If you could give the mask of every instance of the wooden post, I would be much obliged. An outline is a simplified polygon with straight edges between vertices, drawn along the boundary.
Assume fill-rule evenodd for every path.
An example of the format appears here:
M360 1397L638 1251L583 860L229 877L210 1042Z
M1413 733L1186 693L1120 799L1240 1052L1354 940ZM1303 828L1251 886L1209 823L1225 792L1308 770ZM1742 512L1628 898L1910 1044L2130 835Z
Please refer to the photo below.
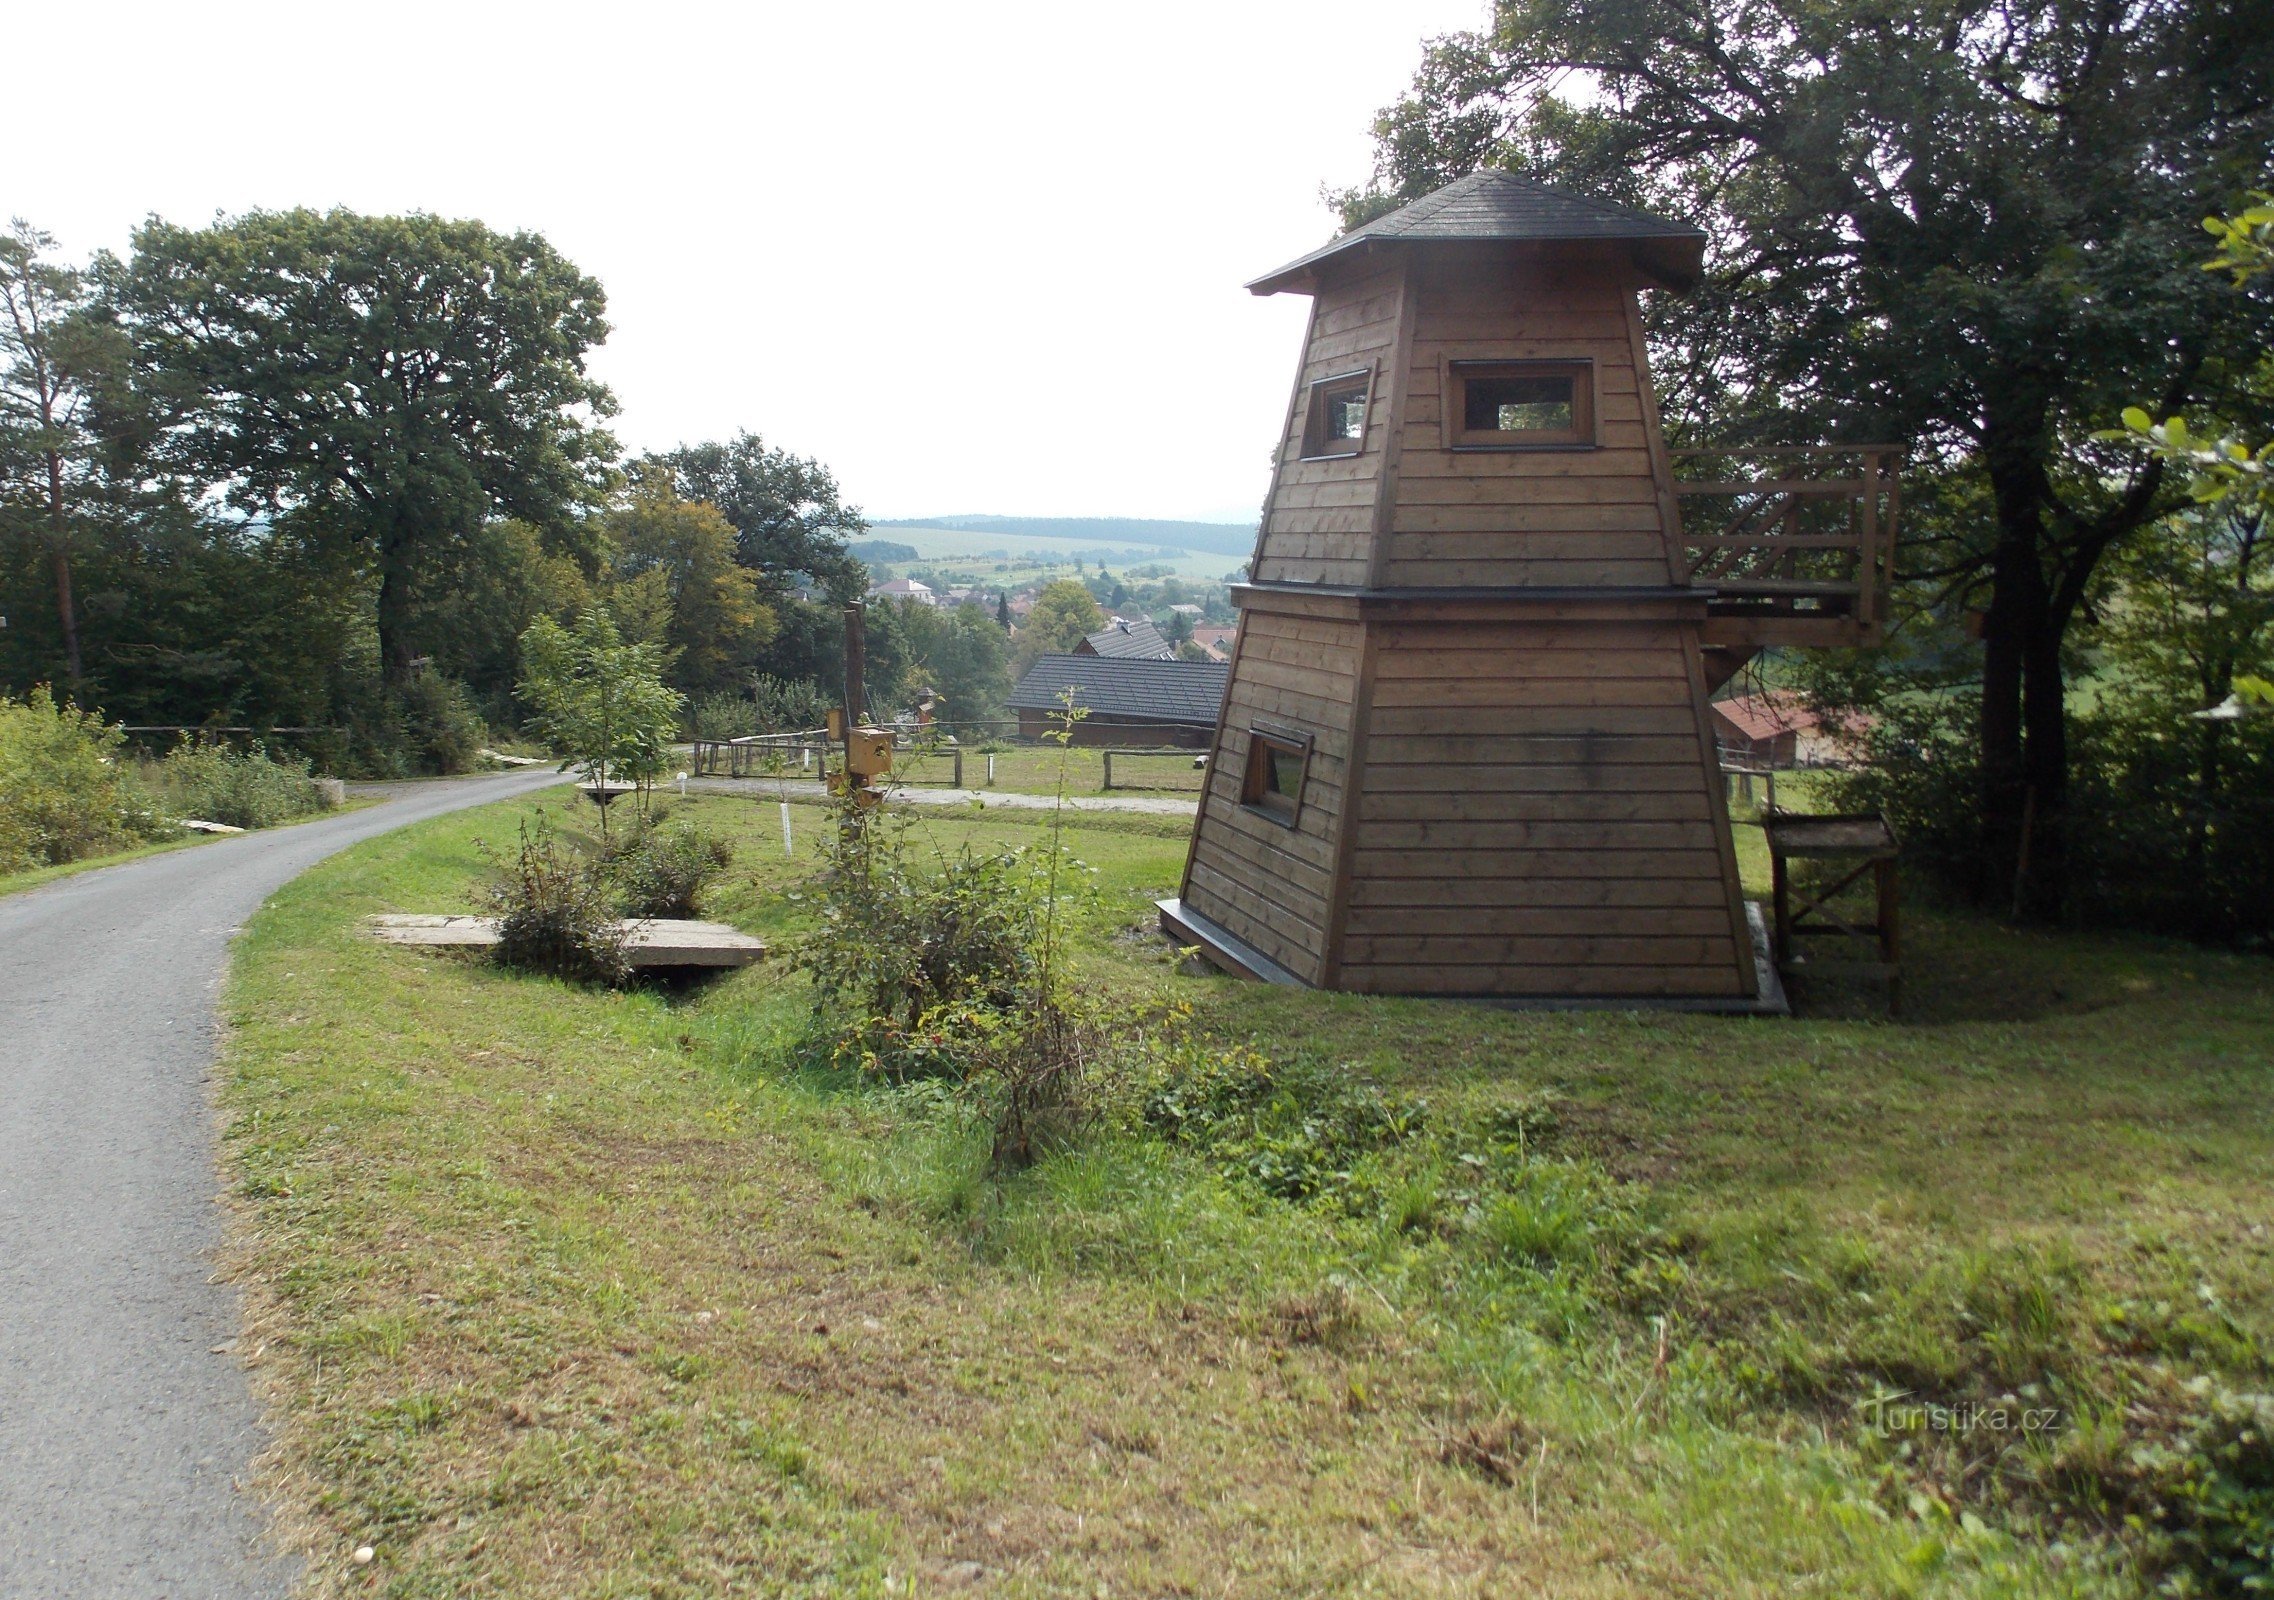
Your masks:
M1102 789L1109 792L1113 787L1112 760L1113 752L1110 748L1102 752L1103 772Z
M958 745L952 748L953 766L953 788L962 789L964 780L962 748Z
M862 722L865 703L865 618L862 603L856 601L845 607L844 614L844 710L842 726L845 783L848 795L855 786L852 771L852 744L857 726Z

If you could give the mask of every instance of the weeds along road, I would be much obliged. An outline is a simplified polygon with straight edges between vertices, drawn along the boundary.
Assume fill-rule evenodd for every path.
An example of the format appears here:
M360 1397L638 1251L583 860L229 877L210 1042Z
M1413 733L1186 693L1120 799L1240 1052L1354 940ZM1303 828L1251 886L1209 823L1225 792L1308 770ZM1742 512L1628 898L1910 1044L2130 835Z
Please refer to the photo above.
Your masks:
M232 1347L240 1322L235 1292L211 1281L222 1222L215 1165L218 1127L208 1084L216 1037L216 1003L231 937L269 894L315 862L351 844L410 823L566 780L547 770L392 786L380 806L91 871L0 900L0 1596L204 1600L283 1594L293 1572L262 1546L260 1508L236 1490L260 1442L254 1398Z

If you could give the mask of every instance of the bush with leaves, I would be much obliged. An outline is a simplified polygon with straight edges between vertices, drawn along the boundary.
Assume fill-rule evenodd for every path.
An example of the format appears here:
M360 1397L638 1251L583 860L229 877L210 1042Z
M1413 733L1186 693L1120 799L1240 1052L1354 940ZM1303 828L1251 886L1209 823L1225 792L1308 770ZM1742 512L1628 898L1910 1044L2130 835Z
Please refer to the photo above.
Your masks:
M307 761L272 757L260 743L240 752L223 746L198 744L185 739L149 770L152 786L165 805L181 816L249 829L270 827L327 809L331 803L323 787L311 776Z
M1038 912L1028 857L1020 850L985 857L968 852L942 861L936 873L917 870L907 859L905 820L849 801L835 806L819 885L823 900L820 929L797 953L796 962L813 980L817 1012L858 1020L858 1033L881 1027L894 1037L920 1032L922 1020L951 1006L1014 1007L1031 997L1040 975ZM865 1049L877 1069L892 1077L907 1076L891 1050Z
M499 924L498 962L516 969L611 986L623 984L630 971L624 930L618 925L614 891L602 864L563 842L543 812L520 825L517 851L503 858L485 842L480 848L499 875L487 898Z
M703 891L733 862L732 843L717 833L689 824L670 825L657 822L639 826L608 855L608 871L617 887L626 916L645 918L690 918L698 915Z
M443 775L474 771L483 747L490 742L491 732L463 685L430 671L409 678L395 693L395 707L402 724L404 747L420 771Z
M123 735L96 715L56 701L43 684L19 701L0 695L0 873L64 863L114 851L172 831L130 781L118 761Z

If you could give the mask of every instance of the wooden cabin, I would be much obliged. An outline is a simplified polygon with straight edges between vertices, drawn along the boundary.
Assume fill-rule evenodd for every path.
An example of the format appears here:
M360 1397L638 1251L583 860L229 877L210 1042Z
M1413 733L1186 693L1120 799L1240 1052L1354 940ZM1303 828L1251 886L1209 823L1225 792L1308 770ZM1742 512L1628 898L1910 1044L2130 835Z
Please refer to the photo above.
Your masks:
M1173 746L1205 751L1214 735L1229 673L1223 663L1075 653L1042 655L1012 689L1006 704L1017 714L1021 738L1036 741L1065 730L1063 719L1069 694L1085 715L1070 728L1070 743L1085 746Z
M1697 281L1705 238L1696 228L1488 171L1455 182L1251 283L1253 293L1306 293L1312 306L1255 553L1199 815L1178 897L1161 905L1163 929L1228 971L1342 990L1542 1001L1750 1008L1763 992L1756 937L1740 891L1708 696L1764 645L1863 643L1876 638L1895 503L1885 450L1670 453L1661 435L1638 313L1639 290L1681 291Z

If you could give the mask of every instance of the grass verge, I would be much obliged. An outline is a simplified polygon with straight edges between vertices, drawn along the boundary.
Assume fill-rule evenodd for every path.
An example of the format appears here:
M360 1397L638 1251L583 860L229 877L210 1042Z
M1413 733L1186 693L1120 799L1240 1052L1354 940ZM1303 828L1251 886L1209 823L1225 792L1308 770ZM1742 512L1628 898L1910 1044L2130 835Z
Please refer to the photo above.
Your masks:
M1091 887L1076 920L1085 978L1178 1043L1088 1140L1004 1181L986 1171L987 1130L934 1085L888 1090L797 1066L806 995L773 964L694 990L599 994L364 942L363 913L471 908L482 872L474 840L504 840L531 801L462 814L363 844L287 887L247 930L230 985L226 1153L255 1369L279 1425L267 1476L318 1594L1112 1594L2005 1595L2139 1592L2125 1548L2100 1542L2133 1514L2124 1451L2172 1439L2189 1380L2264 1388L2274 1265L2262 1199L2274 1174L2265 965L2148 943L2016 935L1970 922L1914 918L1906 1018L1887 1022L1864 993L1807 993L1793 1023L1634 1014L1548 1016L1280 991L1180 975L1141 925L1181 863L1182 820L1083 814L1067 831ZM714 911L777 942L810 925L815 812L800 809L790 857L772 803L702 796L673 807L737 835L743 856ZM2060 1420L2011 1440L1868 1406L1896 1390L1938 1405L2013 1403ZM1048 818L993 811L918 820L939 849L1035 840Z

